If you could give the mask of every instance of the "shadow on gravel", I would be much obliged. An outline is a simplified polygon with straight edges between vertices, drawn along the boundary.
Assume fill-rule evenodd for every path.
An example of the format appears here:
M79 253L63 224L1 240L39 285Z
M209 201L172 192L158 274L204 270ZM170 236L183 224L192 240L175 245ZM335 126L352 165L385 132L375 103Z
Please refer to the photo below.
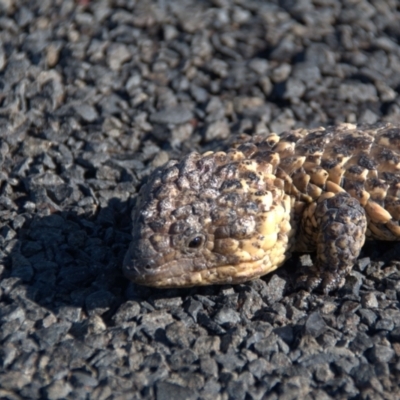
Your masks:
M90 314L96 310L97 314L114 308L124 300L127 287L129 282L122 276L121 265L131 237L130 200L123 201L114 197L106 207L97 209L92 216L71 212L58 212L42 217L34 216L32 220L26 222L20 229L11 249L9 249L3 278L0 284L4 294L14 297L27 298L57 313L61 307L81 307Z

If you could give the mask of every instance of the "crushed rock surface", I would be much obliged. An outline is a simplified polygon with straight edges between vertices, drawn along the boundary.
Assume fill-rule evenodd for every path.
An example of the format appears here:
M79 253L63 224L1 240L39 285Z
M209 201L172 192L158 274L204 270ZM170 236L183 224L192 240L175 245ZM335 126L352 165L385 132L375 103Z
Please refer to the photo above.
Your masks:
M193 149L204 151L216 147L233 134L275 131L345 122L374 123L378 121L400 122L400 6L396 0L321 1L165 0L109 1L0 0L0 396L4 399L266 399L400 399L400 250L397 244L373 243L367 245L344 288L327 296L292 289L295 268L310 261L305 257L294 257L275 273L242 285L175 290L158 290L135 286L122 277L121 264L130 240L130 213L142 182L154 168Z

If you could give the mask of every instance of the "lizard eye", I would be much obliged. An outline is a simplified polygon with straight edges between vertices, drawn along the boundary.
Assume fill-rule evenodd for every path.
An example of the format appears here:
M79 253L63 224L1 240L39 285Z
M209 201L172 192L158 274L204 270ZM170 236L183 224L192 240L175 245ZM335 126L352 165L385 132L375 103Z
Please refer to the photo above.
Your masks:
M197 235L193 237L188 241L188 247L191 249L197 249L201 247L204 244L205 240L204 236L202 235Z

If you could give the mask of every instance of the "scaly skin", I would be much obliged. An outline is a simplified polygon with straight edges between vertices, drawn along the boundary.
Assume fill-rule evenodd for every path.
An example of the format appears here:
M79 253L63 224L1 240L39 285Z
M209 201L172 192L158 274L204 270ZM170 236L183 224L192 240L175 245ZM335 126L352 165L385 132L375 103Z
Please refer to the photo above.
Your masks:
M234 284L257 278L278 268L294 251L316 252L315 265L299 279L300 285L310 289L318 288L327 292L342 286L346 275L351 269L366 239L400 240L400 128L387 123L373 126L344 124L333 127L309 130L301 129L275 134L252 136L241 136L236 144L226 152L191 153L179 161L170 161L166 166L155 171L140 191L136 208L133 212L133 239L124 261L124 274L138 284L159 287L179 287L215 284Z

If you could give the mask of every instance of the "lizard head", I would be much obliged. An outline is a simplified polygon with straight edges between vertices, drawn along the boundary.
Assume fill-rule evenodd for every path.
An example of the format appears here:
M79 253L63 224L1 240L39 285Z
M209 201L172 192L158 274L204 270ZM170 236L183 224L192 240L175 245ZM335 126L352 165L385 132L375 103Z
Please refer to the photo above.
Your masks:
M273 175L273 163L266 161L269 157L261 157L253 144L245 144L226 152L190 153L179 162L172 161L152 174L140 190L135 208L132 213L133 221L132 240L123 264L124 274L134 282L148 286L161 287L185 287L201 285L237 283L253 279L274 270L284 261L290 230L290 198L285 195L282 182Z

